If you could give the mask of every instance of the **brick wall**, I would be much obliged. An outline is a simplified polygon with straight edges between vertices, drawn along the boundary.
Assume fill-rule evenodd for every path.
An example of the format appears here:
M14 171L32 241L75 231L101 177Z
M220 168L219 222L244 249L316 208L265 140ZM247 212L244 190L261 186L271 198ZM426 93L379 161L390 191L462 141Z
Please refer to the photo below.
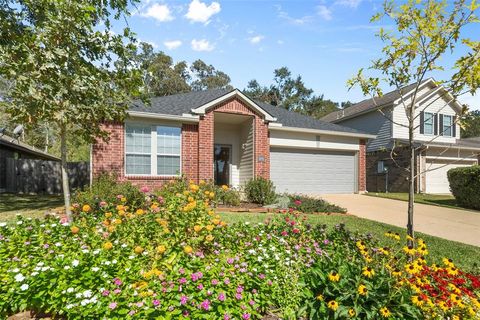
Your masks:
M359 152L358 157L359 161L358 180L358 191L361 192L365 192L367 189L366 165L366 140L361 139L359 142Z

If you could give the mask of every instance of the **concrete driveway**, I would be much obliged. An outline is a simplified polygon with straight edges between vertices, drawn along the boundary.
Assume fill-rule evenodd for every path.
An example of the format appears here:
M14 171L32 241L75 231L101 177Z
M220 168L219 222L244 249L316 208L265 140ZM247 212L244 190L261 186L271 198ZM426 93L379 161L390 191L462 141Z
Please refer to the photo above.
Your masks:
M415 204L414 219L414 229L423 233L443 238L473 245L480 246L480 212L475 212L421 204ZM347 209L349 213L359 217L377 221L405 228L407 223L407 202L355 194L342 194L340 195L321 195L323 199Z

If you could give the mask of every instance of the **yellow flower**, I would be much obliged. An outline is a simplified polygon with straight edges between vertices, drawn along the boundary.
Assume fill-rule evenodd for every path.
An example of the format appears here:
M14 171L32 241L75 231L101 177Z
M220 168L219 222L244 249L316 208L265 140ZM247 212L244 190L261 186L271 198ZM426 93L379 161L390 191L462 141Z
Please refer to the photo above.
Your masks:
M446 302L444 301L440 301L438 304L438 305L442 311L446 312L449 308Z
M72 226L71 228L71 232L74 234L77 234L78 233L80 229L76 226Z
M91 207L87 204L85 204L84 206L83 204L82 211L85 212L89 212L91 211Z
M454 265L453 261L452 259L444 258L442 260L445 266L446 265L448 267L453 267Z
M206 229L210 232L214 229L214 225L208 225L207 224Z
M114 232L115 230L115 226L111 225L109 226L107 227L109 228L107 228L110 233Z
M137 209L136 212L137 215L143 215L145 213L143 209Z
M323 295L322 294L318 294L316 297L317 300L319 301L323 301L324 299Z
M212 199L214 199L215 195L215 193L214 192L210 192L209 194L209 198Z
M188 245L184 247L184 252L188 254L192 253L193 252L193 248L190 246Z
M118 211L123 210L125 210L124 206L122 205L117 205L116 208Z
M349 308L348 313L350 317L354 317L356 314L355 310L354 309L350 309Z
M166 247L164 245L161 245L157 246L156 251L161 254L162 254L166 251Z
M385 318L387 318L391 316L391 313L387 307L382 307L380 310L380 314Z
M337 310L339 305L338 302L334 301L336 300L333 300L329 301L327 305L328 307L329 308L334 311L336 311Z
M189 187L192 192L195 192L199 190L199 186L194 184L190 184L190 185Z
M214 215L215 212L213 210L209 210L208 213L208 215L212 215L210 216Z
M358 290L357 288L359 294L361 295L365 295L369 292L368 291L365 285L361 284L358 288Z
M390 253L390 251L388 247L382 247L384 248L379 248L379 252L380 252L384 255L388 256Z
M105 215L106 218L111 218L112 216L112 212L106 212Z
M416 251L413 247L404 246L403 249L404 252L409 255L413 255L417 252Z
M205 185L205 181L204 180L200 180L199 183L199 185Z
M187 199L188 202L192 202L196 200L192 197L190 195Z
M187 190L185 190L184 192L183 190L183 195L187 196L188 195L191 193ZM177 194L177 197L181 196L179 195L181 194Z
M103 244L103 249L107 250L111 250L113 248L113 244L111 242L107 242Z
M372 278L374 276L375 272L371 267L363 267L362 272L363 275L369 278Z
M340 279L340 275L336 272L335 271L331 272L328 276L329 280L333 282L338 282Z
M412 303L418 307L422 307L424 303L423 299L420 297L415 295L411 297L411 299Z
M125 202L128 200L124 197L122 197L121 200L121 202Z
M453 266L449 267L446 269L448 274L452 276L454 276L458 275L459 272L457 268Z
M215 238L213 236L209 234L210 235L207 235L205 239L208 241L211 241Z
M400 277L402 274L402 272L397 268L396 268L392 271L392 275L396 277Z
M226 191L230 188L226 185L223 185L221 186L222 190Z
M418 253L422 255L422 256L430 254L429 253L429 251L428 251L426 246L420 246L417 250Z
M140 246L136 246L134 249L134 251L136 254L140 254L143 253L144 249Z
M114 222L112 223L118 225L122 223L122 220L117 218L118 219L115 219L111 222Z
M195 225L194 227L194 231L198 233L199 232L203 229L203 227L199 225Z
M221 220L220 222L220 219L216 218L217 219L213 219L212 222L212 223L216 225L220 224Z
M415 274L419 272L418 268L413 264L408 263L408 264L405 265L405 271L410 274Z

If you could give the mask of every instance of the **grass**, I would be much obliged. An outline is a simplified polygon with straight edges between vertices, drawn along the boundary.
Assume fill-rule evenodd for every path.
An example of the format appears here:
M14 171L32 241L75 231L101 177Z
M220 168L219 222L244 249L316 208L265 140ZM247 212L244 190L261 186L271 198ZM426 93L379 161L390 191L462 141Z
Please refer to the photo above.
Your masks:
M424 194L415 194L415 203L440 206L449 208L466 210L475 211L475 210L462 207L456 203L455 198L451 195L446 195ZM408 193L368 193L367 196L369 196L385 198L404 201L408 201Z
M0 194L0 222L6 222L15 219L16 214L20 214L25 217L38 218L43 217L46 211L55 211L63 208L63 200L62 196L50 195L28 195Z
M420 233L416 233L416 237L424 239L427 243L429 250L429 259L431 262L440 263L442 258L447 257L453 259L456 264L466 270L474 270L478 271L480 258L480 248L475 246L465 244L436 237ZM365 219L350 215L307 215L309 222L313 224L325 224L330 227L340 223L345 223L347 228L352 231L357 231L360 233L369 233L379 239L384 239L384 233L388 231L399 232L405 239L406 229ZM243 213L229 212L220 214L224 220L230 223L241 222L248 222L253 223L262 222L275 214L261 213Z

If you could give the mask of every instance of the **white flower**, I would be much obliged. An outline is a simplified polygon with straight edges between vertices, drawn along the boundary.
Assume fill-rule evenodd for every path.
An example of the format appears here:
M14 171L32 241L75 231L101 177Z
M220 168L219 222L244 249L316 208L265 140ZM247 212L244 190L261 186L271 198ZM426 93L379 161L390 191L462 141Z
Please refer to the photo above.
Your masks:
M84 306L88 304L89 302L89 300L87 299L85 299L81 301L80 304L82 306Z
M122 243L121 248L126 248L127 246L127 244L123 244Z
M42 271L48 271L50 269L47 265L46 267L42 267L41 270Z
M82 297L82 293L78 293L74 296L77 298L81 298Z
M77 267L79 265L79 261L75 259L75 260L72 261L72 265L73 267Z
M70 293L74 292L74 288L71 287L66 290L67 293Z
M19 221L18 220L17 225L19 225L23 224L23 221Z
M44 262L39 262L38 261L37 266L41 266L40 267L44 265Z
M92 271L95 272L99 271L100 269L97 267L92 267Z
M34 271L36 272L32 272L31 275L32 276L34 276L38 275L38 272Z
M60 247L63 245L59 242L58 242L56 243L55 244L56 247Z
M91 290L87 290L83 292L83 297L88 298L90 298L92 296L92 292Z
M70 309L74 307L74 305L72 304L68 304L64 307L67 309Z
M95 256L96 255L100 253L100 249L97 249L92 252Z
M0 227L6 227L7 225L7 223L3 222L1 222L0 225Z
M90 251L88 249L84 249L83 248L82 253L87 253Z
M28 284L24 284L19 288L23 291L24 291L28 289L29 287L29 285Z
M112 264L116 264L117 262L117 260L115 258L113 261L112 259Z
M71 267L67 265L64 267L65 270L69 270Z
M13 278L18 282L22 282L25 278L21 273L19 273Z
M134 255L131 255L127 258L132 259L136 258L135 257Z
M16 273L18 273L20 270L18 268L14 268L16 269L11 270L11 272Z
M104 263L103 264L108 266L109 265L112 263L109 261L104 261Z

